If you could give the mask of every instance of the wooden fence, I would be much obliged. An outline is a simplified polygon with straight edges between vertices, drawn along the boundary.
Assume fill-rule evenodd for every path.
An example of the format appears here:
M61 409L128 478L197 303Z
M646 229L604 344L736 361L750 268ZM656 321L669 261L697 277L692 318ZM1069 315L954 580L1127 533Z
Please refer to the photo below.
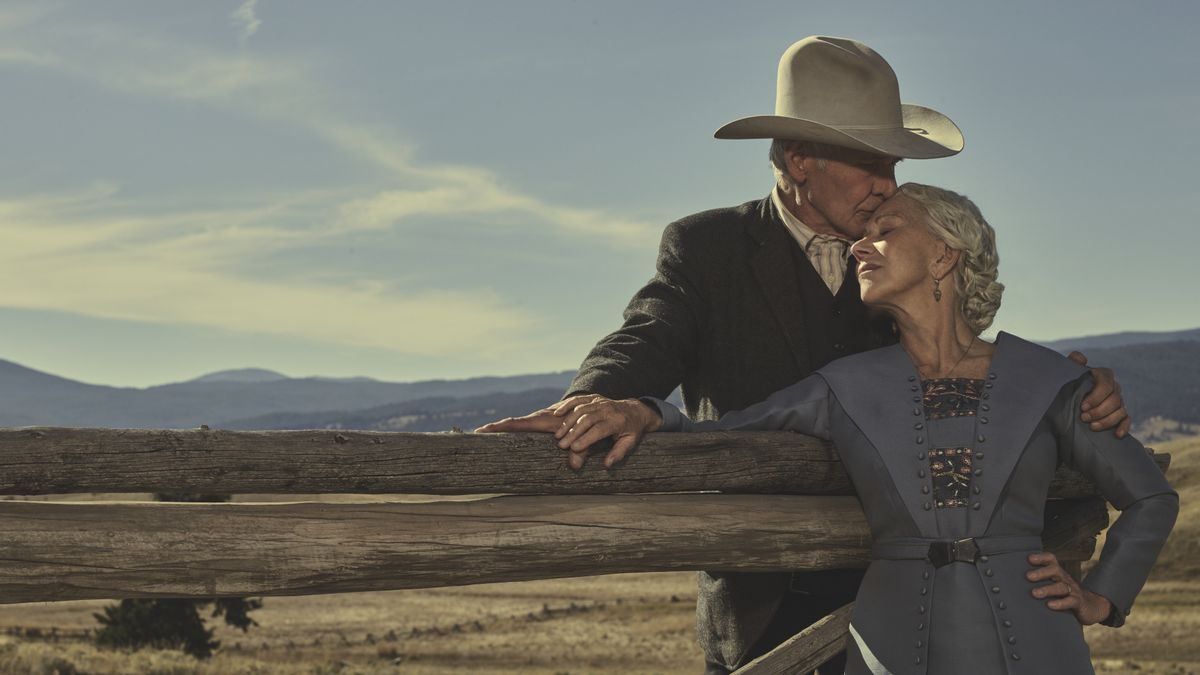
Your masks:
M622 467L609 471L595 461L574 473L550 436L539 434L387 433L336 431L236 432L213 430L133 430L24 428L0 430L0 494L135 493L311 494L316 493L479 495L479 500L423 503L176 503L0 501L0 603L106 598L300 595L516 581L614 573L683 570L786 571L866 566L869 538L866 523L835 450L825 442L787 432L652 434ZM1096 536L1107 524L1107 510L1088 480L1061 468L1051 488L1044 538L1047 548L1076 563L1092 557ZM844 615L811 629L819 638L799 641L808 657L845 637ZM1164 471L1170 456L1154 455Z

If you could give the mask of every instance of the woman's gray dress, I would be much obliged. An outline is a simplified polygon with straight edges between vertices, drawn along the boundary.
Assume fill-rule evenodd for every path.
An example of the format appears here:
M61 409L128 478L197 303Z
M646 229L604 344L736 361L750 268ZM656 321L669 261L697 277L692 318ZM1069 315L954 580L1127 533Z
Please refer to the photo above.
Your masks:
M1082 586L1108 598L1115 608L1107 623L1119 627L1144 583L1178 513L1178 497L1140 443L1130 437L1118 440L1109 432L1093 432L1079 418L1081 400L1091 388L1090 372L1058 354L1003 332L998 336L989 378L966 385L978 400L972 415L959 408L927 417L926 392L908 355L897 345L840 359L764 401L711 422L693 423L667 402L646 398L663 413L663 431L757 430L784 429L833 440L855 486L873 536L872 559L852 613L847 674L993 675L1091 674L1090 653L1073 612L1052 610L1030 593L1028 553L1042 550L1043 511L1050 482L1060 462L1075 468L1094 481L1104 497L1123 513L1108 530L1106 546Z

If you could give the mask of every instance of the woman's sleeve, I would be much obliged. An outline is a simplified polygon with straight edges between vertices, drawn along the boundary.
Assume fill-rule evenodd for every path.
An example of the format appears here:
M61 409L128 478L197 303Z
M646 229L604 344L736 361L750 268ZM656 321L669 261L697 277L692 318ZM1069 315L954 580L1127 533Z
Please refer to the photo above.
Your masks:
M1110 431L1093 431L1079 418L1082 400L1094 386L1090 372L1064 388L1056 402L1055 427L1058 436L1060 456L1066 464L1074 468L1094 482L1103 497L1122 513L1109 528L1099 560L1082 582L1082 586L1111 600L1115 610L1103 623L1115 627L1123 624L1137 594L1144 584L1175 522L1179 507L1178 494L1173 490L1145 447L1130 435L1118 440Z
M673 405L663 400L651 397L642 397L641 401L655 408L660 412L663 421L660 431L691 432L730 430L788 430L828 440L830 436L830 399L832 395L827 383L820 375L814 374L794 384L775 392L764 401L752 405L744 409L727 413L718 420L713 421L693 422Z

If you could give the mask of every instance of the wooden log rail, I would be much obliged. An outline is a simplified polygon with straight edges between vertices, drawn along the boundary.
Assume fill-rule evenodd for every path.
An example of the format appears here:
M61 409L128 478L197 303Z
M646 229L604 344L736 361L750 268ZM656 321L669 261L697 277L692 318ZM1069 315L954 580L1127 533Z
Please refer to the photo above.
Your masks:
M712 491L740 494L853 495L853 488L831 443L788 432L722 432L649 435L624 465L608 472L595 462L576 473L567 468L565 452L557 448L549 434L495 434L305 431L240 432L212 430L159 430L24 428L0 430L0 495L37 495L74 493L179 492L247 494L355 493L367 494L604 494ZM1050 498L1094 497L1097 489L1078 473L1061 468L1050 488ZM1155 455L1164 469L1170 458Z
M548 436L401 433L164 431L27 428L0 430L0 493L23 495L96 492L516 494L466 502L222 504L0 501L0 603L94 598L294 595L439 586L627 572L706 569L776 571L864 566L870 535L837 457L828 444L790 433L663 434L649 437L624 466L609 472L594 464L574 473ZM1068 561L1088 559L1108 518L1104 504L1078 475L1060 471L1047 506L1046 546ZM717 492L736 494L631 494L653 492Z

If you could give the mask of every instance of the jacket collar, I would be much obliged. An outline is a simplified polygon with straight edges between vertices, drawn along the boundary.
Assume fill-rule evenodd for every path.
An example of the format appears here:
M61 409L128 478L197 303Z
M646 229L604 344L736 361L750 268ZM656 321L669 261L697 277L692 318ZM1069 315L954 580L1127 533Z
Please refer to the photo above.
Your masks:
M930 448L921 398L921 378L906 351L898 344L837 360L818 371L829 384L840 404L877 451L920 534L936 538L938 530L932 495L922 490L931 486L927 455ZM1054 351L1001 331L997 338L994 356L984 390L987 396L976 417L975 450L986 453L975 465L982 473L976 478L982 495L980 511L971 513L973 537L984 534L995 507L1033 431L1061 388L1087 371Z

